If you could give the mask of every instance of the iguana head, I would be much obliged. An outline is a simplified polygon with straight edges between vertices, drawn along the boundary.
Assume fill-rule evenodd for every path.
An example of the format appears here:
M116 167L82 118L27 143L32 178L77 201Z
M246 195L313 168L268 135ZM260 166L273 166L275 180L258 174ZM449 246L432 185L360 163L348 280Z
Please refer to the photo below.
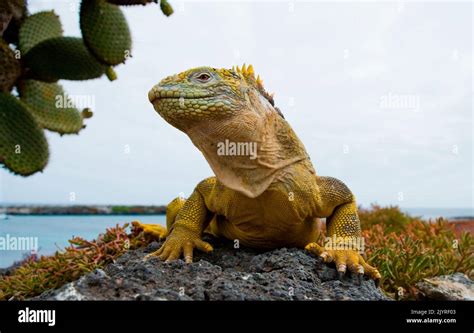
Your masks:
M167 122L187 134L204 155L219 180L225 185L250 197L255 197L265 191L279 173L288 166L308 157L302 144L274 104L272 96L266 92L259 76L255 76L253 67L244 65L242 68L218 69L207 67L194 68L164 79L150 90L148 96L155 109Z
M257 102L272 112L273 99L264 89L260 77L255 78L252 65L247 68L244 64L241 70L239 67L231 70L206 67L199 67L165 78L157 85L152 88L149 93L149 98L158 113L168 122L179 129L185 131L197 125L203 121L207 122L211 119L228 119L240 115L247 110L254 113L262 110L253 108L249 97L256 94L261 100Z

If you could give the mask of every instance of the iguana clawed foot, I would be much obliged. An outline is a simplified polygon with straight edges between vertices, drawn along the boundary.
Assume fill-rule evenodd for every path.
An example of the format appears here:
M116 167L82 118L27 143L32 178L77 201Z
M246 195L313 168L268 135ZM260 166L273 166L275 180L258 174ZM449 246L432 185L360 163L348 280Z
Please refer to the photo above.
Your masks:
M161 260L169 262L183 257L187 264L193 262L193 253L195 248L208 253L213 250L212 246L207 242L203 241L198 233L191 230L184 226L176 226L169 235L165 227L157 224L143 224L138 221L132 221L133 227L144 232L145 234L157 239L166 239L162 246L156 251L145 256L145 260L149 259L153 257L157 257ZM363 258L357 250L339 250L327 249L313 242L306 245L305 250L312 254L319 256L327 263L334 262L340 278L349 270L352 273L357 275L359 282L364 274L377 281L382 277L377 269L367 264Z
M339 275L339 280L346 273L347 269L352 273L357 275L359 282L364 274L377 282L381 277L381 276L377 269L367 264L363 258L357 250L338 250L326 249L314 242L308 244L305 248L308 252L321 257L324 261L326 263L334 262Z
M157 257L161 260L168 262L183 257L186 263L191 263L193 260L193 252L195 248L205 252L211 252L213 249L211 245L201 239L198 233L195 233L184 227L174 228L172 233L167 238L163 245L156 251L147 255L144 260L154 257Z
M132 226L138 231L142 231L147 235L160 240L165 239L168 233L166 228L164 226L157 224L144 224L136 220L132 222L131 221Z

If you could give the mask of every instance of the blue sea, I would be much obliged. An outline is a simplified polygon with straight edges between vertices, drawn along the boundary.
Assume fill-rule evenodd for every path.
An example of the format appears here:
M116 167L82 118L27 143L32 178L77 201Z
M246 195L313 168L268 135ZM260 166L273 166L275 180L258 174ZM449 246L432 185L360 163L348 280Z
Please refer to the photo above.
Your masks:
M474 208L401 208L401 210L413 216L418 216L424 219L433 219L441 217L453 219L456 218L461 218L461 217L474 219Z
M146 223L166 224L165 215L123 215L41 215L17 215L9 217L5 220L0 220L0 268L4 268L11 265L16 261L21 260L24 255L30 253L31 248L38 247L37 253L46 255L50 254L69 245L68 240L75 236L79 236L89 240L95 239L99 233L103 233L108 227L119 225L136 220ZM28 250L11 250L11 247L2 246L2 240L10 242L13 237L18 240L19 236L27 239L23 244L27 245Z
M26 215L24 216L10 216L5 220L0 219L0 268L8 267L16 261L21 260L24 255L29 253L29 250L17 250L5 249L5 244L2 248L2 239L4 244L12 238L26 237L32 240L29 245L37 245L38 253L46 255L50 254L69 245L68 240L75 236L79 236L89 240L95 239L99 233L104 232L106 228L136 220L147 223L155 223L165 225L165 215L138 215L133 216L127 215L55 215L51 216L39 215ZM412 208L403 210L414 216L420 216L426 219L431 219L442 216L448 218L463 216L474 216L473 210L468 208L452 209Z

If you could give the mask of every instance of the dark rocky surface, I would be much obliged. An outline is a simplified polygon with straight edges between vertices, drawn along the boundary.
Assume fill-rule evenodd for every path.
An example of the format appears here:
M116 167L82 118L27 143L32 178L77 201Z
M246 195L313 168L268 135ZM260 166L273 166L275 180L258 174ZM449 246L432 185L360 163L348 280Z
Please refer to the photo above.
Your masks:
M421 300L435 300L446 301L467 300L474 301L474 282L466 275L462 273L455 273L453 274L424 279L416 284L419 291L418 298Z
M63 300L389 300L373 281L364 278L358 286L357 277L348 275L339 281L334 266L328 266L318 258L314 258L300 249L280 249L267 252L257 252L246 249L233 249L233 243L224 243L215 239L210 239L215 249L210 255L195 251L194 264L185 264L182 260L166 263L156 258L144 261L145 255L159 248L160 243L154 242L144 249L130 251L102 270L97 270L59 288L42 294L34 299Z

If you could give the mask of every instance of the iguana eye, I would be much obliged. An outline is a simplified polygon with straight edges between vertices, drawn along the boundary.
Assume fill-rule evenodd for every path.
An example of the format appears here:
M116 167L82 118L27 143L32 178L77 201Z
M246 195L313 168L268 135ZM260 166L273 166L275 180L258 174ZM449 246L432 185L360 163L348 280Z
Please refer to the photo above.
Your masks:
M208 82L211 78L212 77L208 74L206 73L202 73L197 76L196 77L197 80L201 82Z

